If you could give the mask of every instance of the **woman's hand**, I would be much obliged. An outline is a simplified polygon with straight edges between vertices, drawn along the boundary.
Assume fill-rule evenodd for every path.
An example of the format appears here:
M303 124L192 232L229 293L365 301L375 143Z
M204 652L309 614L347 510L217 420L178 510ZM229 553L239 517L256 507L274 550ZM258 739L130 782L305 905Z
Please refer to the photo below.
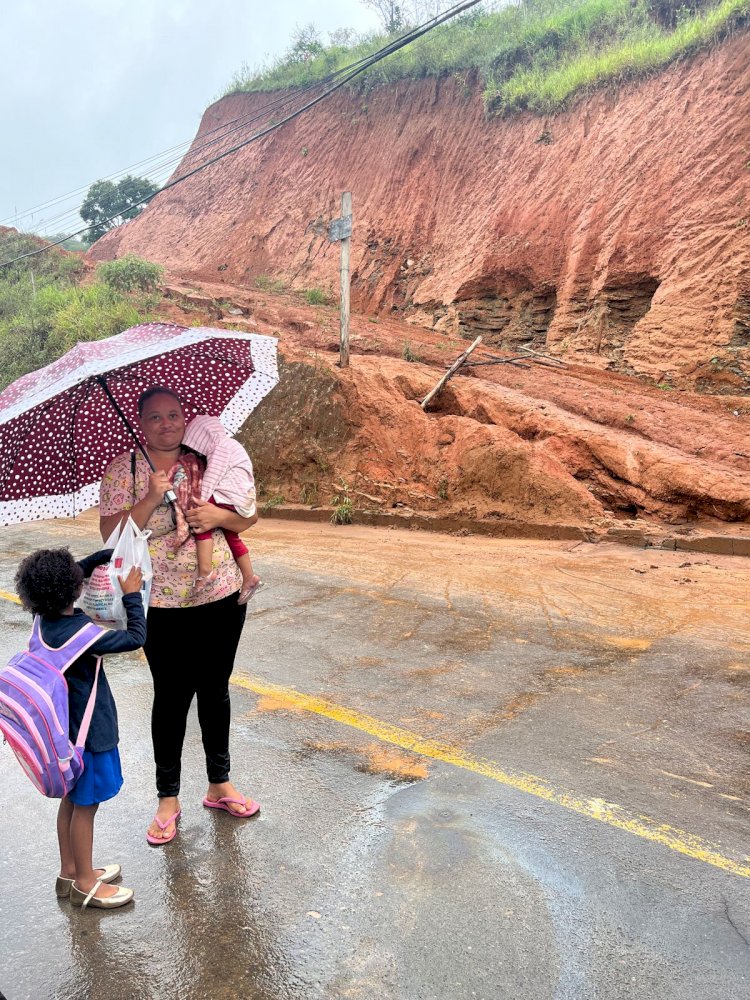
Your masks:
M199 497L193 496L193 502L195 506L186 512L186 518L191 528L195 533L199 534L221 528L240 533L249 529L257 520L257 513L251 518L244 518L233 509L227 509L208 502L202 502Z
M146 499L151 502L156 506L160 505L163 501L165 493L173 489L173 485L165 472L158 470L150 474L149 479L149 487Z
M133 566L130 570L126 577L117 577L119 583L124 594L138 593L142 589L143 577L140 568Z
M194 533L199 534L221 527L224 520L225 511L223 511L215 505L207 502L203 502L198 498L193 497L195 505L186 512L186 518L190 527Z

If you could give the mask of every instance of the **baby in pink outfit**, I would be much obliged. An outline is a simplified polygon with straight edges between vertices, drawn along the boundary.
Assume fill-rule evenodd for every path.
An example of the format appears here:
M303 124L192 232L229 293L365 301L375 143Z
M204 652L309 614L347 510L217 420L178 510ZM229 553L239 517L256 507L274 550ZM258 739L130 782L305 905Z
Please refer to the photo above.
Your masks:
M207 464L202 480L201 500L235 511L243 517L250 518L256 514L256 494L252 463L245 449L235 440L231 438L218 417L200 415L193 418L186 428L182 443L205 457ZM237 603L245 604L263 584L254 572L248 550L238 533L226 529L222 529L244 579ZM198 568L193 590L201 590L217 576L212 569L213 545L211 532L195 534Z

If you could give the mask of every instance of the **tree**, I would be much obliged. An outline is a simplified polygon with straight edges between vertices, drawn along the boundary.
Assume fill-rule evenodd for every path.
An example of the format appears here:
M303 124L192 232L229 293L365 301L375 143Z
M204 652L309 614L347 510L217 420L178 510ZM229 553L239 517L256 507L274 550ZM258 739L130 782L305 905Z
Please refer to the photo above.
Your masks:
M363 4L376 12L380 18L384 28L389 34L397 32L405 25L406 21L404 14L404 10L403 3L398 0L362 0Z
M455 5L456 0L362 0L363 4L376 12L379 16L385 30L390 34L400 31L408 26L419 25L442 13Z
M138 215L144 206L138 203L157 192L160 188L147 179L128 175L116 184L108 180L101 180L94 183L89 189L80 210L81 218L91 226L91 239L96 240L109 230Z
M313 23L301 27L297 26L292 35L292 44L288 51L288 55L291 61L307 63L323 53L325 48L321 40L319 32Z

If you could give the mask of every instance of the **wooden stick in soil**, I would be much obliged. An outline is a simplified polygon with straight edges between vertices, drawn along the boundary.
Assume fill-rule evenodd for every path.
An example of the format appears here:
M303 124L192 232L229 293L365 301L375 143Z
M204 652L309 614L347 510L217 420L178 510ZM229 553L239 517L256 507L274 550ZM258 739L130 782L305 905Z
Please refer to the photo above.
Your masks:
M534 360L525 355L508 358L493 360L484 360L468 361L465 363L466 367L489 366L501 364L514 364L521 367L530 368L531 366L530 362Z
M566 363L563 361L548 354L536 351L524 345L519 345L519 349L546 361L553 364L565 367Z
M429 404L440 392L451 377L458 371L482 340L482 336L478 336L470 346L451 366L432 390L423 400L421 404L422 409L425 410Z

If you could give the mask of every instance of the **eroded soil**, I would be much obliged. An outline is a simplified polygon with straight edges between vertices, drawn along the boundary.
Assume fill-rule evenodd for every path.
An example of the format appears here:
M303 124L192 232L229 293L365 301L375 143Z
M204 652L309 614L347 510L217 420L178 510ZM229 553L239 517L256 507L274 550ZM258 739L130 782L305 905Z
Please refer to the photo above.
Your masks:
M274 294L223 284L199 286L173 278L162 315L186 326L200 323L278 336L282 361L280 383L252 415L241 435L255 462L262 504L319 507L348 495L358 510L430 513L434 517L545 526L584 525L599 537L633 522L646 530L744 532L750 512L750 451L747 434L750 406L747 397L702 394L682 389L666 389L644 380L580 364L551 365L531 362L475 367L454 378L426 414L418 404L468 343L460 337L412 326L397 318L353 317L350 368L338 368L338 310L332 306L309 306L293 291ZM480 347L472 357L478 360L518 356Z

